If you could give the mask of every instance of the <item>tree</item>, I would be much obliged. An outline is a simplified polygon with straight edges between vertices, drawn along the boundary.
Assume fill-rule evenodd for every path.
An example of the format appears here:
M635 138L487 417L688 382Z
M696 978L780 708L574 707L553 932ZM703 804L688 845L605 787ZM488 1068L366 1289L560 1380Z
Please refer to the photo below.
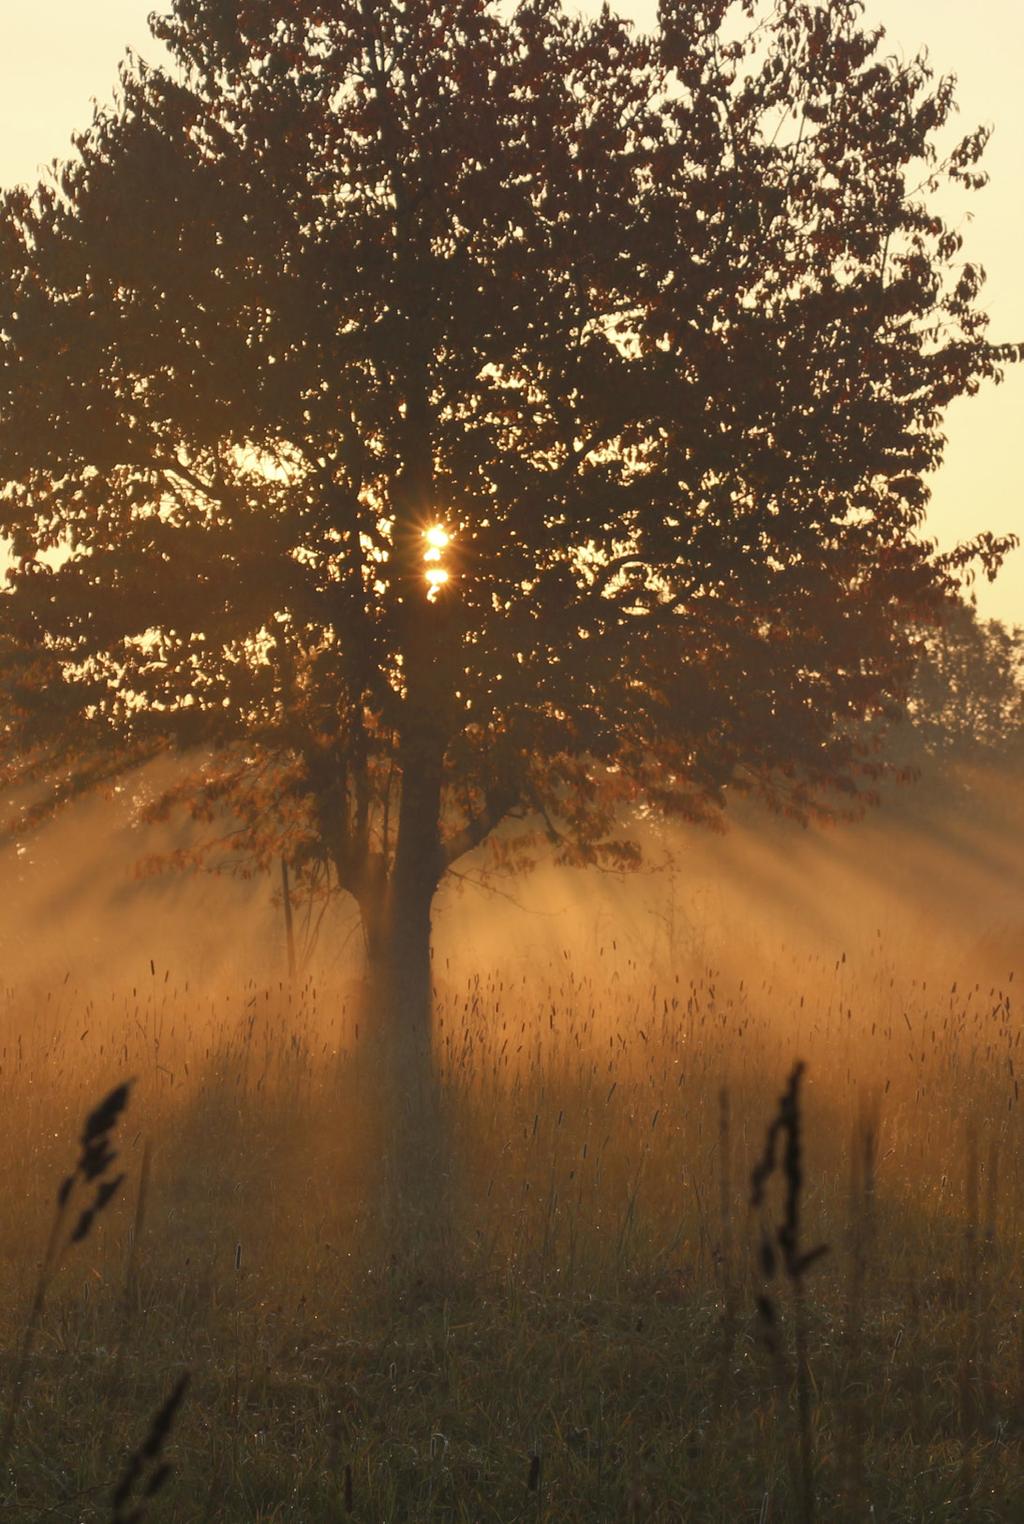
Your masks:
M907 716L915 743L929 761L1011 762L1024 753L1024 628L1007 626L997 620L980 620L973 608L965 604L954 610L938 629L927 631L922 639L907 697Z
M624 811L703 818L741 787L800 814L857 800L877 769L858 727L899 685L911 659L908 620L934 616L972 554L992 572L1005 546L985 535L944 560L919 536L929 472L942 456L941 411L1019 355L986 341L979 272L931 203L940 181L978 188L984 131L937 150L953 109L952 82L887 54L852 0L664 0L656 32L642 36L608 11L584 21L551 0L330 0L179 0L154 30L171 52L173 72L126 63L118 101L76 139L76 156L36 190L7 192L0 217L0 481L13 567L2 603L8 776L43 781L57 799L170 749L197 762L177 792L202 811L231 807L246 845L269 861L322 857L359 904L387 1018L422 1066L429 1015L430 904L445 870L483 842L512 855L536 829L573 862L631 861Z

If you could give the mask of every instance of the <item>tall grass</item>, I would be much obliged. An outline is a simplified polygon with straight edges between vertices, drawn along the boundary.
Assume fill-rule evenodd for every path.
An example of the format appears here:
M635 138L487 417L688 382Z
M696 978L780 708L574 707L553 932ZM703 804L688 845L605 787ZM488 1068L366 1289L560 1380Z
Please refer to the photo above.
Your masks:
M761 960L754 968L656 976L610 948L583 971L571 964L478 976L438 997L437 1041L452 1159L450 1251L438 1272L379 1227L382 1137L356 1014L327 986L244 985L202 995L161 971L103 1003L64 984L28 1005L8 990L0 1024L0 1135L17 1166L0 1176L0 1343L6 1393L16 1378L18 1342L46 1234L47 1197L92 1096L127 1072L138 1076L121 1144L128 1182L91 1235L51 1279L30 1360L32 1384L0 1483L2 1517L109 1517L109 1456L126 1461L186 1367L193 1383L166 1442L174 1466L149 1515L185 1520L806 1519L1015 1519L1023 1494L1024 1335L1017 1290L1024 1224L1017 1026L1011 987L916 967L902 977L883 948L866 960ZM747 1184L795 1057L807 1065L776 1131L784 1149L782 1189L751 1208ZM770 1296L778 1349L766 1349L757 1297ZM766 1294L764 1237L773 1245L776 1276ZM807 1245L831 1245L811 1271Z

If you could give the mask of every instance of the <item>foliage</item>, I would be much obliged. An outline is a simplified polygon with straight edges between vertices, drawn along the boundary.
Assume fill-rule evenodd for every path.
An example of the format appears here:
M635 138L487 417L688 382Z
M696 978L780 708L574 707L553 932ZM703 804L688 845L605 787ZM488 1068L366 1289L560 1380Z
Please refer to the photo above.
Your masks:
M965 605L922 641L908 697L908 715L917 743L930 759L989 761L1024 756L1024 628L1007 626L996 620L979 620L973 610Z
M445 868L512 817L522 829L491 838L520 861L534 822L566 861L628 863L635 852L617 826L628 809L707 819L739 787L796 813L849 807L878 770L861 726L904 681L912 645L907 621L932 618L973 556L992 573L1004 546L987 535L941 559L919 533L945 407L1019 356L986 340L979 271L932 203L940 184L980 187L984 130L939 152L954 106L952 81L888 53L855 2L665 0L655 32L643 36L608 11L584 21L549 0L405 0L401 3L180 0L155 27L174 69L125 64L119 99L76 138L76 156L36 189L6 192L0 215L0 483L14 566L2 608L8 779L46 782L42 807L170 748L190 759L180 795L201 813L231 811L246 855L328 862L368 915L390 879L426 903ZM428 585L425 531L437 522L451 538Z

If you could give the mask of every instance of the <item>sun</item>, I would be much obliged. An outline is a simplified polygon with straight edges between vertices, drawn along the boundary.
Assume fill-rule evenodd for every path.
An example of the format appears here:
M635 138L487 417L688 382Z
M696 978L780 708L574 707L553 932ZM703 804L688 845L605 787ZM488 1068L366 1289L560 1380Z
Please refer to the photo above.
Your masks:
M441 524L433 524L423 531L425 547L422 558L426 564L425 578L428 585L428 599L432 601L436 598L440 590L450 579L449 571L441 564L443 551L451 542L451 537L446 529Z

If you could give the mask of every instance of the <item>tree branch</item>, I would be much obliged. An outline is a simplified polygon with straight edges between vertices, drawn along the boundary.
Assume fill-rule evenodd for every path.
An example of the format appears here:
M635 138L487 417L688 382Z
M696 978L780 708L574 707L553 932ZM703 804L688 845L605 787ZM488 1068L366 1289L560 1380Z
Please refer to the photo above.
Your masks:
M442 872L446 871L459 859L481 843L519 801L518 792L510 787L497 787L487 792L483 809L468 818L465 827L441 844Z

